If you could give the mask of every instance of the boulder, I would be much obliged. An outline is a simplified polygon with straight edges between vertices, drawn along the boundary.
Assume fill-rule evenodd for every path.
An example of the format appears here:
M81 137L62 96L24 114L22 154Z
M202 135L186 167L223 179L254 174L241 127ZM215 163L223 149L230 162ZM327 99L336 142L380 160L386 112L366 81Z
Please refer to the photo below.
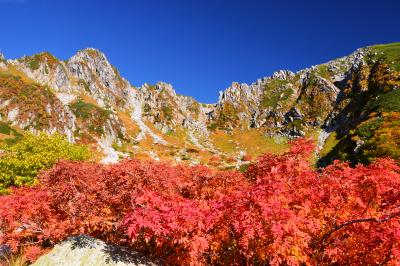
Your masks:
M1 245L0 246L0 260L4 258L5 258L11 254L11 249L9 245L3 245L5 244Z
M72 266L70 265L79 266L79 265L86 266L109 266L113 265L118 266L142 266L159 265L140 254L126 248L107 244L101 240L95 239L85 235L69 238L65 241L55 246L52 251L38 259L33 265L36 266Z

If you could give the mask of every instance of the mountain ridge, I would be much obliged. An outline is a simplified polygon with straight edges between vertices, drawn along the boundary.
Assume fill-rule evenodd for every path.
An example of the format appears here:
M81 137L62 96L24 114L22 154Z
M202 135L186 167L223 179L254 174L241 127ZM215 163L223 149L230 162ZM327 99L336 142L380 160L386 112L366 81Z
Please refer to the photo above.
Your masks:
M232 81L230 86L222 90L219 90L216 94L216 101L211 103L203 103L213 105L218 103L219 95L229 88L234 84L247 85L249 86L262 80L273 77L280 77L282 72L290 72L295 74L311 69L320 65L324 65L337 60L344 59L353 54L358 52L359 50L363 50L369 47L380 45L385 45L383 44L379 44L375 45L372 45L362 48L357 49L357 50L349 55L345 56L322 63L308 67L304 68L294 72L288 69L280 69L275 71L270 75L264 76L251 83L244 82ZM60 62L67 62L82 53L93 54L99 54L106 59L109 64L109 61L104 52L97 48L93 47L87 47L77 51L77 52L65 60L61 60L51 53L46 51L39 52L35 54L31 55L25 55L21 57L12 59L13 58L7 59L4 54L5 53L0 52L0 60L5 61L15 61L22 60L26 58L30 58L42 55L46 55L55 59ZM122 77L125 80L129 83L129 85L135 88L140 88L144 86L151 86L151 83L145 82L138 86L134 85L128 80ZM202 104L203 102L196 99L193 96L181 94L180 95L193 98L193 99ZM161 83L172 84L159 80L161 81L156 82L155 84ZM116 67L110 63L111 67L118 71Z
M110 64L105 54L93 47L80 50L64 62L46 52L20 58L5 60L4 55L0 61L0 72L5 80L2 84L4 93L0 97L2 120L14 127L31 131L60 132L73 142L91 143L94 149L106 154L102 161L106 163L116 162L121 158L141 155L155 159L171 159L175 161L188 161L193 164L212 162L216 156L224 166L229 167L228 161L234 162L235 168L244 163L241 159L247 154L256 156L263 152L274 150L279 153L281 143L293 138L303 136L313 136L321 150L332 132L358 122L343 119L339 117L347 105L359 91L368 90L368 77L376 64L385 64L396 73L398 60L396 56L398 43L361 48L349 55L295 72L280 70L251 84L233 82L231 86L220 92L218 100L215 104L200 103L191 97L177 94L172 85L164 82L158 82L154 85L144 84L137 88L121 76L116 68ZM28 103L26 98L24 106L18 106L24 96L7 93L19 86L22 94L33 93L44 100L30 105L41 110L39 118L25 107ZM245 145L242 136L249 133L256 144L250 138ZM352 84L355 75L362 79L360 84ZM381 53L391 59L386 61L380 58ZM23 92L32 84L35 89L29 88L30 92ZM258 147L258 152L251 151L254 145ZM18 82L11 80L19 76Z

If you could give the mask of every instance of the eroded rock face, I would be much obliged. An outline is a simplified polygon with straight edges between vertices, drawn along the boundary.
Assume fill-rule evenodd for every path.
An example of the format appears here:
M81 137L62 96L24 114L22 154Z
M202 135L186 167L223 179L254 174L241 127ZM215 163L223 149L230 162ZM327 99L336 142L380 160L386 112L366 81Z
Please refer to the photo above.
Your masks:
M70 74L69 76L78 80L79 85L83 86L89 93L95 97L99 104L103 107L110 105L118 106L124 103L124 99L131 88L130 84L120 76L118 72L109 62L103 53L93 48L89 48L79 52L67 61L67 67Z
M315 118L315 121L305 121L305 125L312 125L319 126L324 123L328 113L332 110L336 103L340 91L339 84L348 77L350 72L361 67L364 63L365 49L360 49L348 56L331 61L323 65L313 67L294 73L287 70L282 70L275 72L269 77L261 78L251 85L232 82L232 86L220 93L218 101L215 105L202 104L187 96L177 95L171 84L160 82L153 86L146 83L139 88L132 87L108 61L105 55L97 49L89 48L80 51L65 62L60 61L47 53L37 55L16 60L9 60L8 63L12 65L40 84L46 84L60 93L56 95L87 93L102 107L114 110L121 108L135 112L135 120L141 125L141 120L148 121L165 134L177 127L183 127L196 132L204 136L208 136L207 125L217 122L221 128L231 129L237 127L274 128L276 133L286 131L288 113L294 107L303 112L308 119L313 108L309 103L303 104L309 98L318 98L313 101L322 101L323 105L327 108L327 112ZM143 135L147 133L155 138L148 129L142 126ZM64 96L63 103L69 105ZM156 142L163 142L158 138ZM136 110L141 107L141 112ZM137 117L138 112L142 117Z
M219 100L214 109L212 115L212 120L222 122L227 128L234 128L238 126L245 127L253 127L257 128L266 127L279 127L282 123L284 119L284 113L289 109L285 106L285 101L293 102L298 89L294 73L286 70L282 70L272 74L272 76L259 79L256 82L249 85L245 84L233 83L231 87L220 93Z
M213 107L210 105L201 104L189 96L177 95L171 84L160 82L153 86L146 84L137 90L137 97L142 107L142 117L153 123L157 127L164 132L166 132L178 126L183 126L192 129L198 128L197 124L203 124L205 128L207 120L207 113Z
M104 123L101 130L102 134L97 138L102 144L106 139L116 143L120 142L123 136L125 140L134 139L141 139L148 134L156 143L167 144L161 137L155 134L145 123L147 121L151 123L164 134L178 127L183 127L206 136L208 132L206 128L207 114L212 106L201 104L190 97L177 95L171 84L161 82L153 86L146 84L139 88L132 87L127 80L121 77L116 69L109 62L104 54L98 50L90 48L80 51L66 61L61 61L46 52L40 54L15 60L8 60L7 65L14 68L23 73L30 79L40 84L51 88L60 102L64 105L63 111L59 115L63 119L62 124L68 125L68 129L55 130L67 135L70 140L74 141L85 132L85 125L76 118L70 107L76 101L83 95L93 100L98 106L111 112L109 119ZM131 112L132 121L138 125L141 131L139 136L126 136L124 125L116 116L118 111ZM29 123L23 124L17 121L16 125L29 126ZM12 117L14 113L10 112Z
M257 128L266 135L274 136L295 137L302 136L306 130L332 127L345 105L343 97L347 82L357 73L361 78L368 75L369 69L364 58L369 50L360 49L348 56L293 73L287 70L280 70L251 84L233 82L231 86L220 93L217 104L203 104L190 97L177 94L171 84L160 82L154 85L145 84L137 88L130 85L109 62L106 56L98 50L89 48L80 51L66 61L61 61L48 53L44 53L15 60L5 60L0 57L0 68L11 68L24 74L29 79L49 88L55 96L48 106L44 107L45 111L51 118L45 128L46 132L59 132L67 135L69 140L76 141L86 134L95 134L94 140L109 156L105 161L116 161L121 155L112 149L114 143L142 141L148 137L156 144L169 145L164 136L178 129L183 129L191 143L202 149L214 150L208 140L213 129L218 128L228 132L238 128ZM0 99L0 108L9 121L21 127L34 131L38 128L35 124L35 116L25 112L21 106L14 106L5 99ZM100 125L90 125L96 117L81 117L74 111L83 105L78 101L82 99L85 104L93 104L105 111L98 113L108 113L108 117L103 117ZM127 113L131 121L140 131L134 135L128 135L125 122L120 119L120 113ZM360 89L365 91L366 87L361 84ZM77 102L82 105L76 107Z
M271 135L283 135L290 138L304 135L304 130L331 127L332 122L343 107L343 91L347 85L347 81L352 77L353 73L359 73L366 63L364 58L368 52L368 48L362 48L348 56L333 60L327 63L302 70L296 73L286 70L275 71L270 77L265 77L250 85L234 83L219 95L219 100L211 114L211 121L216 121L219 126L223 128L248 127L259 128ZM367 66L361 73L365 76L369 75Z
M51 252L39 258L33 265L36 266L70 266L74 265L91 266L110 266L114 265L123 266L153 266L160 265L146 258L142 255L138 253L122 247L109 245L97 239L82 235L77 237L72 237L54 247Z

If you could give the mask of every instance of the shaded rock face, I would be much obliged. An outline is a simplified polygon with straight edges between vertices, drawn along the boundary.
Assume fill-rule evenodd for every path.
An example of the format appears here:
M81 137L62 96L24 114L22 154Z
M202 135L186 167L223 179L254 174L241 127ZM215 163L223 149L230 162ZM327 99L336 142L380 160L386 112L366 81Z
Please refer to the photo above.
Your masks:
M10 255L12 254L11 249L12 248L8 245L0 245L0 260L4 258L6 258Z
M288 123L293 122L295 120L300 120L304 117L303 116L300 112L296 107L292 107L285 115L285 122Z
M159 265L140 254L124 248L107 244L99 240L84 235L76 237L72 237L61 243L55 246L51 252L39 258L33 265L38 266L76 266L80 265L85 266L109 266L113 265L124 266L152 266Z

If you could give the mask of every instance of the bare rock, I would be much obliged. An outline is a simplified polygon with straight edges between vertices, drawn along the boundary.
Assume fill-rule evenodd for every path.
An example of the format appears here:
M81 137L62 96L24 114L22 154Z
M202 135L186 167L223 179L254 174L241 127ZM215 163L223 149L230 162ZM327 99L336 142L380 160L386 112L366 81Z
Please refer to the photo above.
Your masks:
M98 266L113 266L111 265L120 266L154 266L158 264L146 258L142 255L126 248L107 244L100 240L83 235L75 237L72 237L61 243L55 246L51 252L39 258L33 265L36 266L69 266L73 265Z

